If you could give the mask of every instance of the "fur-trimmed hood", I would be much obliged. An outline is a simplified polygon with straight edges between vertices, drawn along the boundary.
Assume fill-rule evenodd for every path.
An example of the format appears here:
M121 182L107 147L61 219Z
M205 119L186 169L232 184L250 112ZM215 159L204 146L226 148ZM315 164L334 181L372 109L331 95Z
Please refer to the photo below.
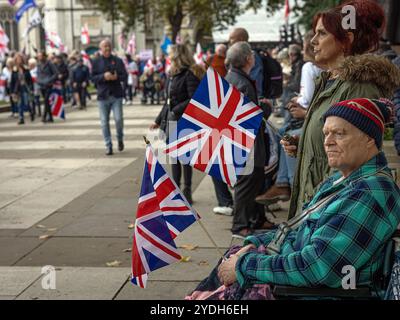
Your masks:
M364 82L372 82L380 89L385 96L392 97L394 93L400 86L400 69L390 61L387 58L371 54L363 54L365 55L350 56L346 58L338 69L340 78L345 81Z

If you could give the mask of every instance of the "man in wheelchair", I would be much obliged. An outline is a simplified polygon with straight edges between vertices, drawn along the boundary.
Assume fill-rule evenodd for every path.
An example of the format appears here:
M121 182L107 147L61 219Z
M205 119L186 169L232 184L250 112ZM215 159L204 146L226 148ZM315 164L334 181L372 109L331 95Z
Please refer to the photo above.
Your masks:
M356 286L372 284L374 274L383 264L385 249L400 223L400 190L393 179L384 154L381 150L385 123L390 119L390 110L384 101L359 98L340 102L332 106L323 117L324 125L324 145L330 167L338 171L322 183L313 199L303 207L302 214L283 224L276 230L246 238L242 248L222 261L216 270L221 285L228 289L233 283L244 289L266 284L269 291L271 287L282 286L314 288L341 288L345 268L353 268L356 272Z

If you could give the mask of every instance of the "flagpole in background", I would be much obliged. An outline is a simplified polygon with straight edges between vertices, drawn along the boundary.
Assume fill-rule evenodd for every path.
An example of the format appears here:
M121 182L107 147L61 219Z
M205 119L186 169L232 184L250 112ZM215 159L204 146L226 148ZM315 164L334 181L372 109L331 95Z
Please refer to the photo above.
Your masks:
M72 34L71 32L72 38L72 49L76 48L75 47L74 40L75 35L74 37L74 13L73 0L70 0L70 12L71 24L71 28Z
M208 231L203 224L200 219L196 219L200 226L203 230L216 249L219 255L221 256L223 260L226 260L223 253ZM150 141L148 140L146 136L143 136L144 142L145 140L146 145L151 145ZM197 217L199 216L197 213L197 212L189 203L189 207L195 212Z

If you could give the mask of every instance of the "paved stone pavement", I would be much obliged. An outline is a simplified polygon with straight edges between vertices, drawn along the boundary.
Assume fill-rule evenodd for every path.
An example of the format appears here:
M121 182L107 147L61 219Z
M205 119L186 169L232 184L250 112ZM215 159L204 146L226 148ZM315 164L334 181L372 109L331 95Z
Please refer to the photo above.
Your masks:
M180 262L158 270L149 275L148 288L142 289L129 284L131 242L133 230L128 227L134 222L138 195L141 182L145 146L141 135L147 135L156 147L162 145L147 128L158 113L160 106L142 106L136 104L124 107L126 150L111 157L105 156L96 104L91 102L87 111L82 111L67 109L67 121L56 120L54 124L32 123L28 120L24 126L16 126L16 120L8 119L8 113L0 113L0 299L155 299L180 299L208 274L219 258L218 253L198 224L192 226L179 236L177 242L181 253L189 262ZM216 201L211 179L196 171L194 175L194 207L199 213L205 226L223 251L231 244L231 218L213 214L212 209ZM54 266L56 274L56 290L45 290L46 282L41 268L48 265ZM391 142L386 142L388 157L396 169L400 167ZM287 204L282 204L283 210L278 212L276 222L283 221ZM194 250L183 249L188 245L195 246ZM112 123L112 133L115 141L115 131ZM107 263L114 263L115 267L108 267Z

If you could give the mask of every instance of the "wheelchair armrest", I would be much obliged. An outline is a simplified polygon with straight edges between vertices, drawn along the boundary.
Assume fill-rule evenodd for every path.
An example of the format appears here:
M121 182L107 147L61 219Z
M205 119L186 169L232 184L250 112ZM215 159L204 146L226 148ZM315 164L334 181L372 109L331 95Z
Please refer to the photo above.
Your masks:
M365 298L371 298L371 291L369 287L358 287L360 288L346 290L341 288L315 288L301 287L285 286L275 285L273 291L273 295L276 297L291 297L295 298L308 297L321 297L344 298L356 298L360 299Z

